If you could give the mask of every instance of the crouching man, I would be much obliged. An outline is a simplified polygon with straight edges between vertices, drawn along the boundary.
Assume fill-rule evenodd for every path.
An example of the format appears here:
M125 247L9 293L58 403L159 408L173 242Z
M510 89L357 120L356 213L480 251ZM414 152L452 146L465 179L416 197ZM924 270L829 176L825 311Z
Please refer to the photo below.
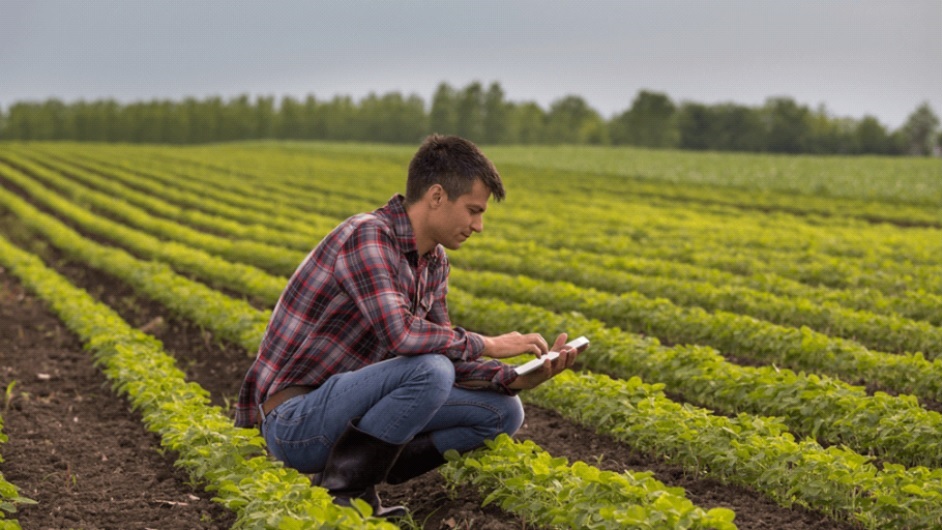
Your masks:
M317 473L317 484L327 489L339 504L348 506L353 498L364 499L380 517L404 516L404 507L382 507L374 486L382 482L399 484L442 465L445 450L470 451L502 433L513 435L523 423L524 411L516 392L537 386L572 365L577 353L564 345L565 333L551 347L540 334L512 332L497 336L485 336L451 325L446 303L449 266L444 249L457 250L471 235L481 232L489 199L502 200L505 194L501 178L492 163L470 142L459 137L432 135L425 140L409 164L405 196L397 194L378 210L348 218L327 235L297 268L276 305L255 360L245 376L236 410L237 426L259 425L272 455L302 473ZM555 361L546 360L542 369L521 376L500 360L526 353L541 356L551 350L563 352Z

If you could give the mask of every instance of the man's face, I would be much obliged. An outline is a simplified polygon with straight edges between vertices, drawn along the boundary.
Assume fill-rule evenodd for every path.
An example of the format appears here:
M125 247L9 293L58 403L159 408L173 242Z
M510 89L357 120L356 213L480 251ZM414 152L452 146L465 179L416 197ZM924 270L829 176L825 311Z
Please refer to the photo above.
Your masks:
M453 200L446 198L442 201L441 207L436 210L434 226L434 241L448 249L455 250L474 233L483 231L483 215L486 210L490 192L481 180L475 180L471 191Z

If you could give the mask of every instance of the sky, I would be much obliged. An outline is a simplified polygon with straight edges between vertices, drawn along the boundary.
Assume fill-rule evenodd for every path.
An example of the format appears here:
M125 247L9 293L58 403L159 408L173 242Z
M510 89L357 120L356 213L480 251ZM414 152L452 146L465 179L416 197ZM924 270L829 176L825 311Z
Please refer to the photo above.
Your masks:
M39 101L55 97L67 102L111 98L123 102L194 97L257 95L329 98L339 94L360 99L371 92L417 94L428 102L441 81L459 89L474 81L500 83L509 101L535 101L545 109L556 99L576 94L607 118L627 110L640 89L667 94L676 104L688 101L710 104L729 102L758 107L770 97L789 97L816 110L823 106L831 116L859 118L869 114L891 129L897 128L924 101L942 117L942 0L611 0L300 1L0 0L0 108L7 110L15 101Z

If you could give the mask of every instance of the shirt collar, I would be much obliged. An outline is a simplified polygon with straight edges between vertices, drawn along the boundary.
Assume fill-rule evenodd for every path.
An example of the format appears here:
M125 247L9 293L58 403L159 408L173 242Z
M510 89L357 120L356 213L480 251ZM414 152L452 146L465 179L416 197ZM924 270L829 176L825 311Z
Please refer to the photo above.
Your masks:
M418 249L414 230L405 208L405 197L401 194L395 194L387 203L384 207L380 209L389 219L393 228L400 246L405 253L414 255L418 258ZM425 257L430 267L437 267L444 258L444 250L440 245L436 245Z

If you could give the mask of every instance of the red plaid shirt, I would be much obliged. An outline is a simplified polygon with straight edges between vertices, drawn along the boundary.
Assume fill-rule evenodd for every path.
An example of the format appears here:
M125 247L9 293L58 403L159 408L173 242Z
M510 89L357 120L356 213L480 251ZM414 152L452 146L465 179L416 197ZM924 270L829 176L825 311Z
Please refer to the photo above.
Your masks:
M400 195L395 195L383 208L347 219L324 238L295 271L274 309L256 358L244 379L236 409L235 425L249 427L259 421L257 405L279 390L292 385L318 386L335 374L355 370L370 364L399 355L442 354L453 360L456 370L456 384L469 381L487 381L489 388L511 393L507 385L517 377L512 367L498 361L480 359L484 346L482 336L451 325L446 304L447 282L450 269L443 247L439 246L424 256L418 256L415 236Z

